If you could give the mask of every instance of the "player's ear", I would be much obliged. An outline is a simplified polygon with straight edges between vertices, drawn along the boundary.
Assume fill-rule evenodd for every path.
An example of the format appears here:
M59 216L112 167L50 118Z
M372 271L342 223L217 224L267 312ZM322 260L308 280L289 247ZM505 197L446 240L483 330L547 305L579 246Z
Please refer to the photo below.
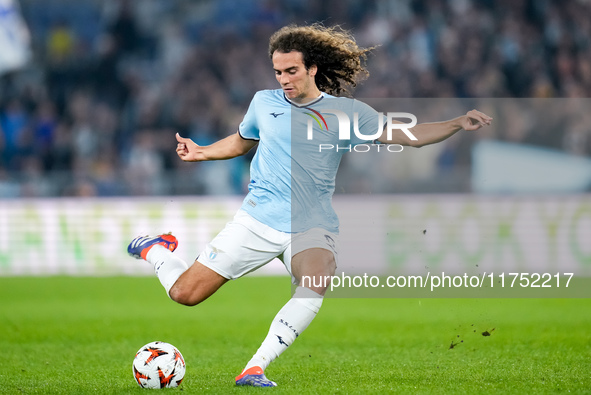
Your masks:
M308 70L308 74L311 76L315 76L317 72L317 66L315 65L311 65L313 66L310 66Z

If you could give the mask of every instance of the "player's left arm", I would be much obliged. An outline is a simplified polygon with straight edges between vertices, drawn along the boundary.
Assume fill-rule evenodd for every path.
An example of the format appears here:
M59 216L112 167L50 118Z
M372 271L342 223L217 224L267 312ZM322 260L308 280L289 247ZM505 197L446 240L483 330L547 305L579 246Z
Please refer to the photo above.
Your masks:
M461 130L471 131L475 131L486 125L490 125L492 121L491 117L477 110L471 110L464 115L447 121L420 124L408 129L418 140L412 140L403 132L399 130L394 131L390 139L387 138L387 129L385 128L383 133L377 140L386 144L396 144L404 146L422 147L423 146L440 142L448 138ZM394 123L402 123L393 120Z

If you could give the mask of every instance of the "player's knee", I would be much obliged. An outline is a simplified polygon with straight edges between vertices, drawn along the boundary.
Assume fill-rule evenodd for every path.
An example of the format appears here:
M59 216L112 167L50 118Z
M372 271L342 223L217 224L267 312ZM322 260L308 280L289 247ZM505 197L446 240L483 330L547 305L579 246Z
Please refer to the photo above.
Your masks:
M333 254L322 261L322 262L318 269L319 270L318 274L324 278L331 278L335 274L337 266L336 261Z
M177 286L176 287L176 283L169 291L169 295L172 300L180 304L187 306L194 306L198 304L204 300L191 289L185 287Z
M333 254L328 260L325 267L326 269L326 274L332 276L335 274L337 266L336 261Z

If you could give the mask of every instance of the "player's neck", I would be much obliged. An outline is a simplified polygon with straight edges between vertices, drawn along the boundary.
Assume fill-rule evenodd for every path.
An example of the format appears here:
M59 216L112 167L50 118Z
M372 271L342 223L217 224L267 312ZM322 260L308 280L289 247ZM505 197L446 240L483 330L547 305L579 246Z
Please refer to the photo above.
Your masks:
M316 100L320 97L322 96L322 92L317 89L307 94L303 97L298 97L291 99L286 96L287 99L291 102L296 104L300 106Z

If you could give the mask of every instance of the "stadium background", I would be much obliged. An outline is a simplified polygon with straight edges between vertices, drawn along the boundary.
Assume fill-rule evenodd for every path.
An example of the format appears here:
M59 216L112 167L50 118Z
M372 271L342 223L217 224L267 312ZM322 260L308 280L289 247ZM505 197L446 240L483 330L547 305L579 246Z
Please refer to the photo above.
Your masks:
M367 60L371 76L354 91L357 98L582 98L591 96L591 5L585 1L472 1L468 0L378 1L175 1L48 1L20 0L22 13L31 33L33 56L21 69L2 75L0 110L1 127L0 196L5 197L178 195L183 194L244 194L247 158L218 163L182 164L175 155L175 130L205 145L235 131L255 90L277 87L267 54L268 35L284 24L320 21L351 29L362 46L380 45ZM396 182L364 186L382 192L470 192L470 184L457 181L470 178L471 148L475 135L464 133L451 140L421 168L405 170ZM496 128L483 132L487 139L553 148L570 155L589 156L591 145L588 128L576 127L540 132L515 120L512 128ZM458 178L447 176L446 186L436 180L451 173ZM552 192L552 180L548 180L547 192ZM365 192L359 186L349 192Z
M493 126L473 134L461 133L438 145L386 156L346 155L340 170L334 203L342 221L342 255L360 264L346 267L348 274L369 271L373 274L519 272L574 272L582 281L576 293L558 295L549 289L502 290L491 298L466 298L454 293L451 298L434 298L427 293L371 294L346 293L347 298L326 298L322 311L296 344L266 371L279 384L278 393L588 393L591 387L589 289L591 258L590 150L591 146L591 2L582 0L326 0L188 1L0 0L0 347L3 351L0 392L53 394L122 393L140 391L129 372L134 353L143 344L157 339L171 342L183 352L189 369L181 388L188 393L244 393L232 381L268 329L269 322L289 297L289 281L281 265L271 265L260 273L282 276L251 276L228 284L208 302L189 310L167 299L148 265L127 256L126 245L135 235L173 230L181 241L177 253L189 262L235 212L246 190L249 157L213 163L182 163L174 153L176 131L204 145L235 131L255 90L277 87L265 49L269 34L284 24L320 21L351 29L362 46L380 45L367 60L371 76L355 90L355 96L381 105L384 112L394 103L438 119L457 115L476 105L496 117ZM29 34L22 34L20 14Z
M474 106L496 117L494 126L474 133L461 133L443 143L390 155L346 154L338 174L335 204L344 225L344 256L364 264L344 269L357 273L370 266L372 273L414 272L423 267L460 272L518 268L539 272L563 266L587 276L591 266L591 208L587 202L591 179L591 112L587 111L591 92L591 4L584 1L321 1L89 1L72 2L24 0L19 3L31 39L21 41L31 54L21 64L5 70L0 79L0 274L149 274L149 268L129 262L124 250L130 237L173 230L182 242L178 253L190 261L234 213L247 187L250 155L228 161L183 164L175 154L175 131L206 145L235 131L255 90L277 87L266 51L269 34L285 24L319 21L350 28L362 46L378 46L368 58L369 77L353 93L376 103L381 111L404 110L418 114L421 122L448 119ZM355 198L374 202L364 216L357 214ZM283 273L281 265L271 265L261 273ZM361 234L367 235L361 243L350 242ZM454 200L452 212L443 202Z

